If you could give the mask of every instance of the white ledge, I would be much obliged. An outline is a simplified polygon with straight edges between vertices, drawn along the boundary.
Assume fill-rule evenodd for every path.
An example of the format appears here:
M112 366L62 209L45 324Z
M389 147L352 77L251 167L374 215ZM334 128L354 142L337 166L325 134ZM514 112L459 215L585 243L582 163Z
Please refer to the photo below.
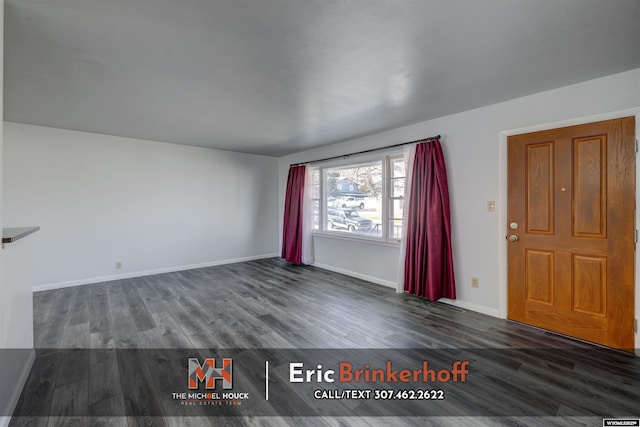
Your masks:
M352 234L337 232L323 231L314 231L313 234L314 238L317 237L340 240L348 241L358 243L372 244L374 245L390 247L394 248L399 249L400 245L399 243L386 241L379 239L363 236Z

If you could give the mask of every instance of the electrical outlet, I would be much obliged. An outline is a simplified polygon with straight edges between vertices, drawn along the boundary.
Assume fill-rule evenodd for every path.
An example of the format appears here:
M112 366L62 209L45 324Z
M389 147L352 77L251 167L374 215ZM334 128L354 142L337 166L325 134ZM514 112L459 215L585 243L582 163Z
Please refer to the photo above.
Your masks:
M494 212L495 210L495 201L488 201L487 204L487 211L490 212Z
M122 267L122 262L119 261L115 263L115 268L117 269L121 269Z
M472 277L471 280L471 286L474 288L478 288L479 286L479 282L478 278L474 277Z

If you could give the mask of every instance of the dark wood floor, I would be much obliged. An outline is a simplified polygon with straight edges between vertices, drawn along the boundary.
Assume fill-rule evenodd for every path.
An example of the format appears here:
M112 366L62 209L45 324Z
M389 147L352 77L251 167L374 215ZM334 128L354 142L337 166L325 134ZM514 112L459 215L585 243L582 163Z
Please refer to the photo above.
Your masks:
M391 289L317 268L289 265L278 259L269 259L36 293L34 299L35 346L40 349L105 348L347 348L525 349L558 348L593 350L594 346L515 323L397 293ZM401 425L540 425L602 425L602 418L597 412L563 418L561 408L554 417L439 417L423 418L329 417L285 418L271 417L185 418L167 417L154 419L153 425ZM640 363L627 360L623 374L617 372L606 378L590 378L594 385L607 386L607 399L630 401L640 396ZM23 417L14 417L12 425L140 425L141 419L121 417L97 418ZM46 404L55 406L57 386L52 379L51 389L45 398ZM29 382L20 403L22 409L30 404ZM612 363L627 356L610 351ZM628 415L639 417L640 400L636 410ZM78 404L87 404L80 396Z

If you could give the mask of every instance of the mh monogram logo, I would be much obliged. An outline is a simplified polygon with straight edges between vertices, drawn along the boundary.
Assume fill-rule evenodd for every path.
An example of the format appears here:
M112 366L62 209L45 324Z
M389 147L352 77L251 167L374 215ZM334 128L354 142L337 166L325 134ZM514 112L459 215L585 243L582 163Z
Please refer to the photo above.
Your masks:
M189 362L188 366L189 370L189 389L198 389L198 382L205 382L205 387L208 389L215 389L215 380L222 380L223 385L223 389L232 389L232 358L223 358L223 363L222 368L216 368L215 359L207 357L201 366L197 358L189 358Z

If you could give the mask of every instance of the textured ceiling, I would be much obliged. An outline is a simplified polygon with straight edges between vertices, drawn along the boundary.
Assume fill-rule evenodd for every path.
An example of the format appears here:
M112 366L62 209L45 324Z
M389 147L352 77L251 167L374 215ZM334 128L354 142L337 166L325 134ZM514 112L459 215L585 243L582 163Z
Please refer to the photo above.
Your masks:
M7 0L5 7L5 120L122 136L278 156L623 71L640 67L640 0L161 0Z

